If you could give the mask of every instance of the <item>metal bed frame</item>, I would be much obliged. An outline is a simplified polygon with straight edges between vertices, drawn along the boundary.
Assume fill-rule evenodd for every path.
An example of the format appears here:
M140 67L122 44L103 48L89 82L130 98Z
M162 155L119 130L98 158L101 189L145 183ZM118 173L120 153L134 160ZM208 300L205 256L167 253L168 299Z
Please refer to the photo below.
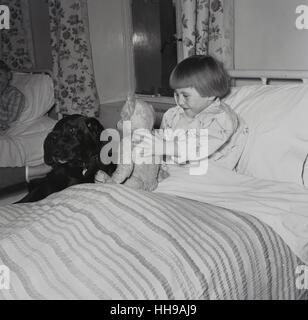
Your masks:
M308 71L282 70L228 70L229 75L234 79L260 79L263 84L266 85L268 84L269 80L301 80L304 84L308 84Z

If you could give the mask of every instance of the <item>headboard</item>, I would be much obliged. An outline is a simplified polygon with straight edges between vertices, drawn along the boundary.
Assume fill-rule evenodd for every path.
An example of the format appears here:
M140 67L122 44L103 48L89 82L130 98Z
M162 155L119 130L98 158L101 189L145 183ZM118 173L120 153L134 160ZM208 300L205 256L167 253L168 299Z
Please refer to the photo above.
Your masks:
M283 70L228 70L228 72L232 79L257 79L261 80L264 85L268 84L269 80L299 80L303 82L304 83L308 83L308 71Z
M10 71L18 73L22 73L39 74L46 74L50 76L52 78L53 78L53 74L51 70L47 69L25 69L17 70L13 69Z

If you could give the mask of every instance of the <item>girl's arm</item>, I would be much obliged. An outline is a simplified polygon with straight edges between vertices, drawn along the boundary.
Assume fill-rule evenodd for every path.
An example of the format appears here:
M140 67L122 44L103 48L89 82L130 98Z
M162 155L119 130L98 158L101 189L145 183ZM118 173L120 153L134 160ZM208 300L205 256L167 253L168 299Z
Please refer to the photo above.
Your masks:
M200 118L200 129L191 130L187 130L185 135L179 138L178 149L179 163L183 163L189 161L199 161L208 158L223 147L231 138L239 125L238 116L230 109L227 108L219 113L205 114L202 120Z
M173 136L171 128L172 127L172 123L175 119L177 115L177 108L170 108L164 115L161 124L160 129L151 134L149 131L141 129L134 132L133 137L133 145L136 151L142 153L146 157L150 157L155 156L159 157L166 156L173 156L177 158L179 154L178 151L178 146L175 142Z
M142 153L144 157L159 156L173 156L178 157L179 155L178 146L175 140L169 134L169 138L166 139L166 132L164 133L163 129L161 129L152 133L148 131L147 132L141 129L142 130L135 130L133 137L133 144L134 148ZM170 128L167 132L171 132Z
M194 129L186 130L182 129L173 130L168 126L168 122L164 116L160 132L154 135L144 134L140 131L137 130L134 134L134 139L135 147L143 151L145 156L172 156L177 163L184 163L188 161L198 161L208 158L220 149L230 140L237 128L239 123L237 115L227 106L217 110L217 112L207 113L200 120L200 125L198 129Z

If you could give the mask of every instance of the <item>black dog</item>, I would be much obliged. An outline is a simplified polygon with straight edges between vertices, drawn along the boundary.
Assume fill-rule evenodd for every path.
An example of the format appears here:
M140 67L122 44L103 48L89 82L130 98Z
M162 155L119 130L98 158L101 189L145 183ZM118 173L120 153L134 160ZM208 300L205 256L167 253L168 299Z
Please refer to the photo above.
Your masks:
M100 137L101 133L104 129L98 120L80 115L72 115L66 117L59 121L45 139L44 146L44 159L46 164L52 166L53 170L44 178L33 180L29 185L29 193L21 200L17 203L35 202L43 199L54 192L58 192L70 186L83 183L93 183L96 174L98 170L102 170L111 176L117 166L113 164L105 165L100 161L100 153L101 149L107 142L104 143L100 141Z

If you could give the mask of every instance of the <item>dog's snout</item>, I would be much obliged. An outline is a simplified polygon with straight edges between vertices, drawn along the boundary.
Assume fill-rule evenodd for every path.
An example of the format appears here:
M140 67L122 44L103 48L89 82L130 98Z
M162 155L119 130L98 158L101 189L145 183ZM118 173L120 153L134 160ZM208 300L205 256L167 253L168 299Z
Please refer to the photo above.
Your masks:
M60 159L62 158L58 156L53 156L52 158L54 163L57 164L66 164L68 161Z

